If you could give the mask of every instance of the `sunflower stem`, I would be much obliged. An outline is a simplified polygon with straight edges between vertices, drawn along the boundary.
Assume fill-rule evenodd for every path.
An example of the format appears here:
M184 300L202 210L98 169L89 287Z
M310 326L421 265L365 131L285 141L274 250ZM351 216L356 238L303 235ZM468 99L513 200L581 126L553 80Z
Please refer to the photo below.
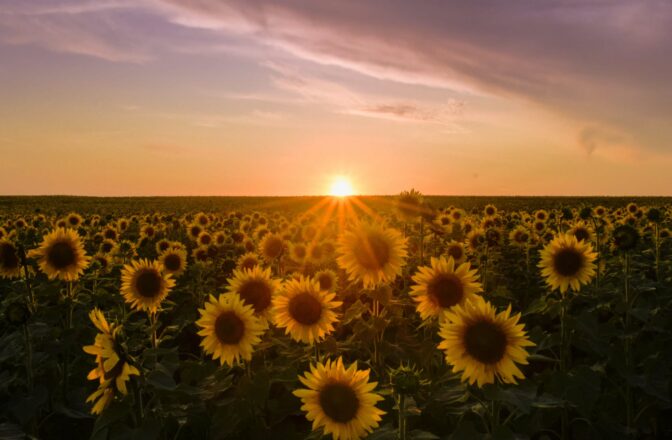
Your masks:
M566 323L567 313L569 307L569 303L572 298L562 293L560 315L560 365L560 369L563 376L567 375L569 361L568 360L569 335L567 331L567 327ZM561 413L561 438L564 440L568 438L569 423L568 410L564 404Z
M68 281L66 295L67 307L66 322L65 329L68 334L73 327L74 299L73 281ZM69 361L70 363L69 354L69 344L66 344L64 355L63 372L63 397L66 402L67 400L67 394L69 387Z
M407 433L406 424L405 398L405 395L399 392L398 397L398 436L400 440L406 440L406 431Z
M158 346L157 336L156 329L157 325L156 314L155 312L148 312L148 317L150 325L151 333L151 340L152 348L157 350Z
M32 350L32 346L30 330L27 322L23 324L23 330L25 343L26 357L26 371L28 391L32 391L34 384L34 378L32 357L33 355Z
M424 262L424 217L420 216L420 229L419 233L420 247L420 264L422 265Z
M630 269L630 256L628 251L624 256L624 301L625 305L624 328L624 346L626 376L632 374L632 363L631 340L630 330L631 322L631 313L632 301L630 297L629 281ZM626 378L625 387L626 421L627 433L629 436L633 428L633 407L632 390L627 377Z

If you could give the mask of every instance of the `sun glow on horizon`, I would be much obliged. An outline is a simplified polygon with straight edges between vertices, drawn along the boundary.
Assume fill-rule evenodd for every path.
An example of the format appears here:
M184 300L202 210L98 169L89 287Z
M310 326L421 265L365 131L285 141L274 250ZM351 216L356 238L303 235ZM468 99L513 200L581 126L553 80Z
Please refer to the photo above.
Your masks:
M340 176L335 178L331 185L329 192L330 196L341 197L345 197L354 195L354 190L350 181L346 177Z

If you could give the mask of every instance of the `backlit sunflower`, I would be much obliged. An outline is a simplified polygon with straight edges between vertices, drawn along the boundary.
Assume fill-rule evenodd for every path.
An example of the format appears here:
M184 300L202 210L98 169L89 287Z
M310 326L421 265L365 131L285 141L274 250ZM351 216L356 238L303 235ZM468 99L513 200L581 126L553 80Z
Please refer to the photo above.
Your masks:
M41 271L47 275L49 279L59 279L63 281L76 281L89 265L90 259L86 254L79 236L75 230L59 228L54 230L45 236L39 248L31 251L29 256L37 259Z
M163 300L171 290L175 283L170 274L163 272L161 263L157 261L151 261L144 259L133 261L122 269L121 277L122 283L121 288L121 292L127 302L136 310L144 310L153 313L155 313Z
M373 392L378 382L369 382L369 376L370 370L358 370L356 361L346 369L341 358L335 361L328 361L324 364L311 365L310 372L306 372L298 378L306 388L296 390L292 393L300 398L303 404L301 409L306 412L306 418L313 423L312 427L314 431L322 427L325 434L331 434L334 440L352 440L359 439L365 436L378 426L384 412L375 406L383 397Z
M187 266L187 254L185 250L177 248L169 248L159 255L159 261L163 268L163 271L174 276L176 278L180 276L185 270Z
M273 233L265 235L259 244L259 251L262 257L266 263L271 263L278 259L284 253L287 246L283 238L278 234L274 234Z
M593 228L584 222L583 221L579 221L571 228L569 232L577 238L577 241L581 241L592 242L594 238L594 233Z
M261 269L258 265L250 269L233 270L233 276L228 281L228 291L239 295L246 305L252 305L255 315L261 319L262 323L266 325L272 314L272 306L275 297L280 288L280 281L272 278L270 268Z
M10 279L19 277L21 273L21 266L17 248L11 241L4 239L0 239L0 277Z
M204 309L199 309L201 317L196 323L202 329L197 333L203 337L201 345L206 353L211 355L214 360L219 359L221 365L226 364L232 366L241 360L246 361L251 360L254 346L260 342L264 327L260 320L255 316L253 306L245 304L243 300L236 294L223 294L217 299L211 295Z
M335 291L338 283L338 278L336 274L333 270L328 269L324 269L315 273L314 278L320 285L320 290L327 291Z
M447 259L443 257L437 258L432 257L430 261L431 265L419 267L417 272L412 278L416 284L411 288L411 294L417 303L417 310L423 320L441 316L443 312L458 304L462 304L476 294L482 291L482 287L478 280L477 270L471 270L470 263L466 262L455 268L456 264L452 256Z
M480 386L495 383L495 378L505 383L517 383L517 379L524 379L524 376L516 364L527 364L528 354L524 347L536 345L528 339L523 324L519 324L520 313L511 317L511 305L503 312L497 313L494 307L479 296L473 296L471 300L456 306L445 312L445 317L440 328L439 335L443 339L438 348L444 351L446 361L453 366L452 372L462 372L462 380Z
M531 240L531 234L529 230L524 226L518 224L509 234L509 238L510 244L516 247L520 247L524 248L528 246Z
M320 289L320 284L315 280L301 276L299 278L285 281L281 294L275 299L274 318L276 326L280 328L285 328L285 334L289 334L295 341L312 345L316 341L320 341L328 334L334 331L334 325L337 321L338 317L334 309L342 305L341 301L334 301L335 293L329 293Z
M555 237L551 242L547 244L541 252L541 260L538 266L552 290L559 289L564 294L571 285L573 291L578 291L581 285L589 283L594 275L596 267L594 261L597 256L589 242L577 240L576 236L569 234L563 234Z
M260 264L260 261L256 254L251 252L247 252L239 257L237 261L237 269L251 269Z
M86 377L90 380L98 380L100 385L98 389L87 398L87 402L95 402L91 412L99 415L112 401L116 391L125 396L128 392L126 383L132 375L139 375L140 373L137 368L129 364L120 342L120 334L122 327L108 323L100 309L95 309L90 312L89 317L100 333L97 334L93 345L82 347L85 352L96 356L95 360L97 365Z
M463 243L452 240L447 245L445 251L446 255L453 258L456 264L463 263L466 259L466 252L465 247Z
M400 274L407 255L406 241L396 229L386 227L376 224L360 223L357 227L350 229L343 233L339 239L337 262L339 266L347 272L350 280L360 280L366 289L377 285L393 281Z

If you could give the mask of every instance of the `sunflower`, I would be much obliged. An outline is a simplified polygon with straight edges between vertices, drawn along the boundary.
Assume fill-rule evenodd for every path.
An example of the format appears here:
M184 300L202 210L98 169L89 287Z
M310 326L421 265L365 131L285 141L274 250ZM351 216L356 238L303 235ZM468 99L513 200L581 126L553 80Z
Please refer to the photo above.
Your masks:
M423 210L423 197L421 193L414 189L409 190L411 191L402 191L397 198L397 209L399 213L404 221L415 221L421 214Z
M524 379L524 375L515 364L527 364L528 354L524 347L536 345L527 338L523 323L519 325L520 313L511 317L511 306L498 314L492 305L479 296L473 296L471 300L456 306L445 312L445 317L440 328L439 335L443 339L438 348L444 351L446 361L453 366L452 372L462 372L462 380L481 387L486 384L493 384L496 378L505 383L517 383L517 379Z
M457 267L452 256L447 259L443 257L437 258L432 257L430 261L431 265L419 267L417 272L412 278L415 283L410 292L417 303L417 310L423 320L441 316L442 312L458 304L462 304L472 296L482 291L482 287L478 280L477 270L471 270L470 262L463 263Z
M469 232L467 233L466 240L466 244L469 250L473 253L477 253L482 248L486 241L485 233L482 229L478 228L474 228Z
M334 301L335 293L330 293L320 290L320 284L315 280L301 276L299 278L285 281L281 294L275 300L274 316L276 327L285 328L285 334L290 334L295 341L311 344L321 340L328 334L334 331L334 324L338 319L337 313L333 310L343 304L339 301Z
M123 327L108 323L100 309L93 309L88 316L100 332L96 335L94 344L82 347L85 352L96 356L95 360L97 365L86 377L90 380L98 380L100 385L98 389L87 398L86 402L95 402L92 410L92 414L100 414L112 401L116 391L125 396L128 392L126 383L132 375L140 375L138 369L127 362L127 358L121 347L119 335Z
M21 266L17 248L11 241L4 239L0 239L0 277L10 279L19 277L21 272Z
M39 248L31 251L28 256L37 258L40 269L52 280L57 278L63 281L76 281L79 277L89 265L90 259L86 254L78 234L74 230L68 229L58 228L45 236Z
M594 261L598 255L593 251L592 245L585 241L578 241L574 235L568 234L563 234L555 237L551 242L547 244L541 252L541 260L538 266L541 270L542 275L546 278L546 282L553 290L558 289L564 294L571 285L573 291L578 291L581 285L589 283L595 274L595 266Z
M290 243L289 252L291 260L299 264L303 263L306 259L308 255L308 251L306 246L302 243Z
M393 281L400 274L407 255L406 241L397 230L374 224L361 223L357 226L343 233L339 239L337 264L347 272L350 280L360 280L366 288Z
M484 208L483 212L486 217L492 217L496 215L497 213L497 209L494 205L490 204L487 204Z
M280 281L272 278L270 268L261 269L258 265L251 269L233 270L233 277L228 280L228 291L239 295L246 305L252 305L255 316L261 318L262 323L266 324L271 317L273 308L272 307L274 299L280 288Z
M255 316L253 306L245 304L243 300L236 294L221 294L218 299L211 295L204 309L199 309L201 317L196 323L202 329L197 333L203 337L201 344L207 354L211 355L214 360L219 359L221 365L226 364L232 366L241 360L247 361L251 360L254 345L258 344L264 331L264 324Z
M78 214L73 212L73 213L68 214L68 215L65 219L69 227L76 228L80 226L83 222L83 218Z
M338 278L336 274L333 270L328 269L324 269L315 273L314 278L320 285L320 290L327 291L327 292L335 290L338 284Z
M576 237L577 241L581 241L592 242L594 238L594 233L593 228L584 222L580 221L575 224L570 230L569 232Z
M251 269L260 264L259 259L256 254L251 252L247 252L239 257L237 261L237 269Z
M259 251L262 257L266 263L271 263L281 257L285 250L287 246L283 238L279 234L275 234L271 233L266 235L259 244Z
M103 254L107 254L112 255L116 254L118 251L118 244L116 241L109 239L104 239L100 244L99 248L99 252Z
M172 275L177 278L184 272L187 266L187 254L185 250L181 249L169 248L159 255L159 260L164 272Z
M340 356L336 361L328 361L310 367L310 371L298 378L306 388L296 390L292 393L301 399L303 404L301 409L306 412L306 418L313 423L313 430L323 428L325 434L331 434L334 440L350 440L359 439L365 436L378 426L384 412L375 406L377 402L382 401L383 397L373 392L378 382L369 382L370 370L358 370L356 361L346 369Z
M168 294L175 283L171 275L163 272L161 263L157 261L151 261L144 259L133 261L122 269L121 277L122 281L121 292L127 302L136 310L145 310L152 313L155 313L163 300Z
M112 264L111 257L108 255L99 253L94 255L92 259L92 267L95 267L99 273L108 273L111 269Z
M512 245L516 247L520 247L524 248L528 246L531 239L531 235L529 230L524 226L518 225L510 232L509 236L509 240Z
M446 245L445 254L450 257L454 259L456 264L463 263L466 259L466 252L465 247L463 243L452 240Z

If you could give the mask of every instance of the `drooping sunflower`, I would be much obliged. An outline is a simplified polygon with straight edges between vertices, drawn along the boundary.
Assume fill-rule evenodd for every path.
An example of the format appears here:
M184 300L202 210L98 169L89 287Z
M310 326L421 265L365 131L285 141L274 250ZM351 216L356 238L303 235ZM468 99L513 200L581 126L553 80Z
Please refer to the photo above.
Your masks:
M457 266L452 256L447 259L443 257L437 258L431 257L430 266L419 267L417 272L412 278L416 284L411 288L411 294L417 303L417 310L423 320L441 316L443 312L458 304L462 304L471 297L482 291L481 283L477 281L478 277L476 269L472 270L469 261Z
M303 404L301 409L306 412L306 418L313 423L311 428L315 431L322 427L325 434L331 434L334 440L356 440L365 436L378 426L384 412L375 406L383 397L373 392L377 386L377 382L369 382L370 370L358 370L356 361L346 369L340 356L335 362L330 360L310 367L310 372L306 372L298 378L306 388L294 390L293 394L300 398Z
M251 269L234 269L232 278L228 280L229 285L227 291L238 294L245 304L253 306L255 316L259 317L265 326L272 316L274 298L280 289L281 284L279 280L272 278L270 267L263 269L258 266L256 266Z
M552 290L559 289L564 294L570 286L574 291L578 291L582 285L590 282L595 273L596 268L594 261L597 256L589 242L579 241L573 234L560 234L548 243L541 252L541 260L538 266Z
M139 260L135 260L123 267L121 275L122 284L121 287L121 292L127 302L136 310L144 310L151 313L155 313L163 300L171 290L175 283L170 274L163 272L160 261L151 261L144 259Z
M520 313L511 317L511 306L498 314L492 305L479 296L473 296L472 299L445 312L445 317L440 328L439 335L443 339L438 348L444 351L446 361L453 366L452 372L462 372L462 380L480 386L495 383L495 378L505 383L517 383L517 379L524 379L524 376L516 364L527 364L528 354L524 347L536 345L529 340L524 329L524 324L519 324Z
M21 273L21 266L17 248L12 242L6 239L0 239L0 277L10 279L19 277Z
M274 318L276 326L285 329L285 334L289 334L295 341L310 344L321 340L328 334L334 331L334 324L338 321L338 316L334 309L341 306L342 302L334 300L336 294L320 290L320 284L315 280L301 276L297 279L292 279L285 282L281 294L275 299Z
M177 248L169 248L159 255L159 260L165 272L172 275L177 278L184 272L187 266L187 254L185 250Z
M128 362L127 358L120 345L119 337L122 327L108 323L100 309L95 309L90 312L89 316L92 322L99 331L95 338L94 344L82 347L85 352L96 356L95 360L97 365L86 377L90 380L98 380L100 385L98 389L87 398L87 402L95 402L91 412L99 415L112 401L116 391L125 396L128 392L126 384L132 375L140 375L139 370Z
M243 300L236 294L221 294L218 299L211 295L209 301L205 303L204 309L199 309L201 317L196 323L202 329L197 333L203 337L201 344L207 354L211 355L214 360L219 359L221 365L226 364L232 366L241 360L246 361L251 360L254 346L260 342L264 327L260 320L255 316L253 306L245 304Z
M30 251L29 256L37 259L41 271L47 275L49 279L59 279L63 281L76 281L88 266L91 258L87 256L79 236L75 230L59 228L54 230L45 236L39 248Z
M395 229L376 224L362 223L344 232L339 239L337 264L347 272L350 280L360 280L366 289L377 285L393 281L400 274L407 255L406 244L406 239Z

